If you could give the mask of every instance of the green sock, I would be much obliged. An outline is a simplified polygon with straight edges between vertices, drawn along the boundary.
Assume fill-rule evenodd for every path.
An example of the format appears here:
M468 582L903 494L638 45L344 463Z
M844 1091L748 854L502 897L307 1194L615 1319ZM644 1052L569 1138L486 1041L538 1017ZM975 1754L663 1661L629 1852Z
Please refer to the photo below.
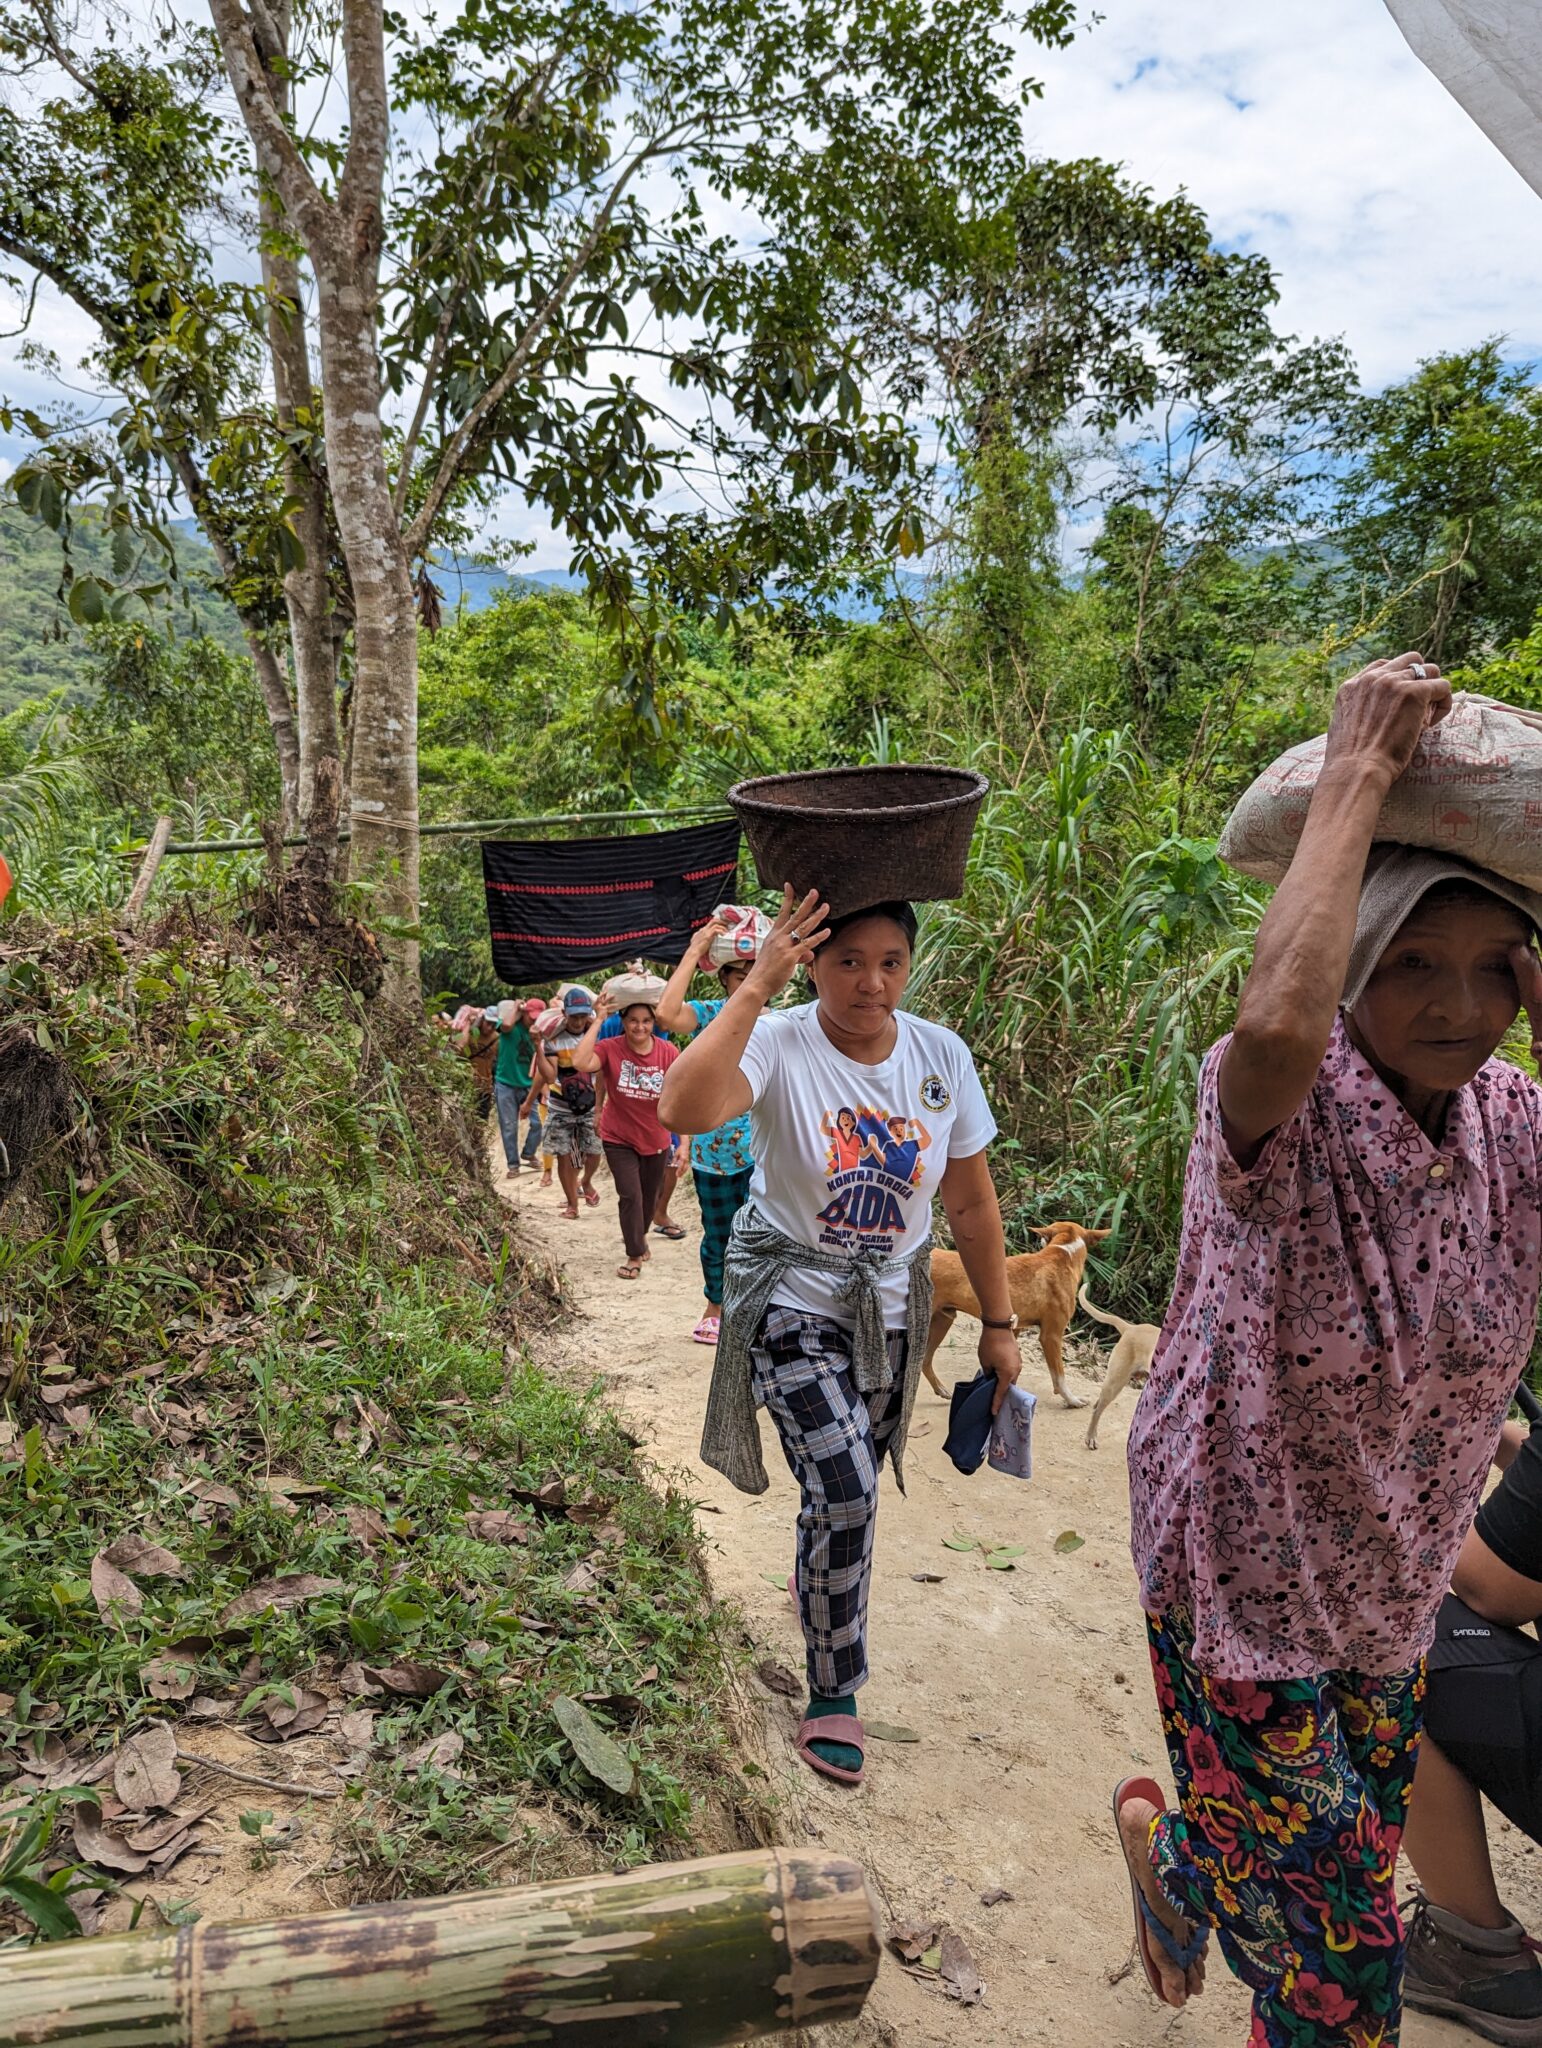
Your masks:
M863 1753L854 1746L825 1740L814 1740L808 1745L820 1759L837 1769L857 1771L863 1767ZM854 1697L831 1699L812 1693L805 1718L814 1719L839 1715L856 1718L857 1705Z

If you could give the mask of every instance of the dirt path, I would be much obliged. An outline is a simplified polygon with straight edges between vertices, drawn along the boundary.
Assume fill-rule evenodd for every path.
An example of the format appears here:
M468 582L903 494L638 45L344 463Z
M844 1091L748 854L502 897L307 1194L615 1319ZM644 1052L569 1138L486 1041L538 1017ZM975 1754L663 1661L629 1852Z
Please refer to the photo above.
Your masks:
M1166 1775L1128 1556L1123 1451L1130 1397L1105 1415L1096 1454L1084 1448L1085 1413L1059 1408L1031 1342L1026 1379L1041 1396L1031 1485L983 1471L966 1480L943 1457L946 1407L923 1385L907 1462L908 1499L885 1480L872 1602L873 1679L862 1695L863 1716L916 1730L918 1744L870 1741L866 1784L853 1793L813 1777L788 1744L800 1704L765 1695L788 1840L805 1834L865 1862L892 1922L932 1920L963 1935L987 1987L983 2004L965 2010L888 1957L858 2039L890 2048L969 2043L974 2048L1053 2042L1060 2048L1242 2048L1248 2002L1217 1960L1206 1995L1179 2015L1157 2006L1129 1959L1129 1907L1106 1804L1114 1781L1137 1767ZM579 1224L564 1222L530 1175L517 1195L527 1232L555 1253L585 1314L570 1336L571 1358L603 1373L655 1456L700 1501L714 1587L738 1604L766 1653L802 1674L801 1640L781 1583L791 1567L796 1494L769 1424L763 1425L770 1492L751 1500L699 1463L696 1452L712 1353L689 1340L701 1299L693 1197L683 1188L675 1206L687 1240L650 1239L654 1257L637 1284L615 1277L621 1248L611 1187ZM1414 2015L1404 2024L1404 2048L1472 2048L1468 2032ZM945 1547L953 1533L1026 1547L1010 1573ZM1516 1906L1535 1905L1537 1863L1523 1862L1513 1834L1500 1844ZM938 1367L945 1385L974 1372L972 1342L962 1330L948 1341ZM1054 1539L1069 1528L1086 1539L1072 1554L1056 1555ZM979 1895L996 1887L1014 1897L987 1910ZM943 1584L916 1583L921 1571L943 1574Z

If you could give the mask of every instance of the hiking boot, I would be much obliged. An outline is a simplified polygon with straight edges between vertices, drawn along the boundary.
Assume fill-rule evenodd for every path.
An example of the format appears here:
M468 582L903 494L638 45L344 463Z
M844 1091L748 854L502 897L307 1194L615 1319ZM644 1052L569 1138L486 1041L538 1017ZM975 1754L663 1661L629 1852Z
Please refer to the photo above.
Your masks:
M1406 2006L1462 2023L1486 2040L1516 2048L1542 2048L1542 1973L1537 1952L1517 1920L1498 1930L1480 1928L1416 1895L1412 1920L1407 1930L1404 1998Z

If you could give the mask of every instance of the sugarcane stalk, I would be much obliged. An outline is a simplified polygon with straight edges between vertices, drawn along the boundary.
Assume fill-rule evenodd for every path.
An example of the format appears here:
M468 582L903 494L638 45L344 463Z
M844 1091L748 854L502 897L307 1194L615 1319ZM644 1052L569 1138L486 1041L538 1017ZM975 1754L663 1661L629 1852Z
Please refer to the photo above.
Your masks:
M861 1867L844 1859L773 1848L595 1877L263 1922L192 1926L53 1944L0 1955L0 2048L277 2048L418 2048L513 2048L526 2043L559 2043L564 2048L710 2048L855 2015L877 1973L880 1948L876 1910Z

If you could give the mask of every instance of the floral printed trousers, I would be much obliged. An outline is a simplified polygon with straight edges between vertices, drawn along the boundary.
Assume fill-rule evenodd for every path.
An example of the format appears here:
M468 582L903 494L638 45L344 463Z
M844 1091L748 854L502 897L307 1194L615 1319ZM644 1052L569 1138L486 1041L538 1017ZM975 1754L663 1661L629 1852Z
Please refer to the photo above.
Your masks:
M1395 1864L1416 1763L1424 1686L1422 1665L1386 1678L1336 1672L1305 1679L1250 1682L1213 1680L1194 1668L1189 1620L1177 1612L1147 1618L1153 1670L1180 1806L1153 1823L1150 1854L1164 1892L1180 1913L1215 1927L1227 1964L1254 1994L1249 2048L1397 2048L1401 2012L1403 1936L1395 1898Z

